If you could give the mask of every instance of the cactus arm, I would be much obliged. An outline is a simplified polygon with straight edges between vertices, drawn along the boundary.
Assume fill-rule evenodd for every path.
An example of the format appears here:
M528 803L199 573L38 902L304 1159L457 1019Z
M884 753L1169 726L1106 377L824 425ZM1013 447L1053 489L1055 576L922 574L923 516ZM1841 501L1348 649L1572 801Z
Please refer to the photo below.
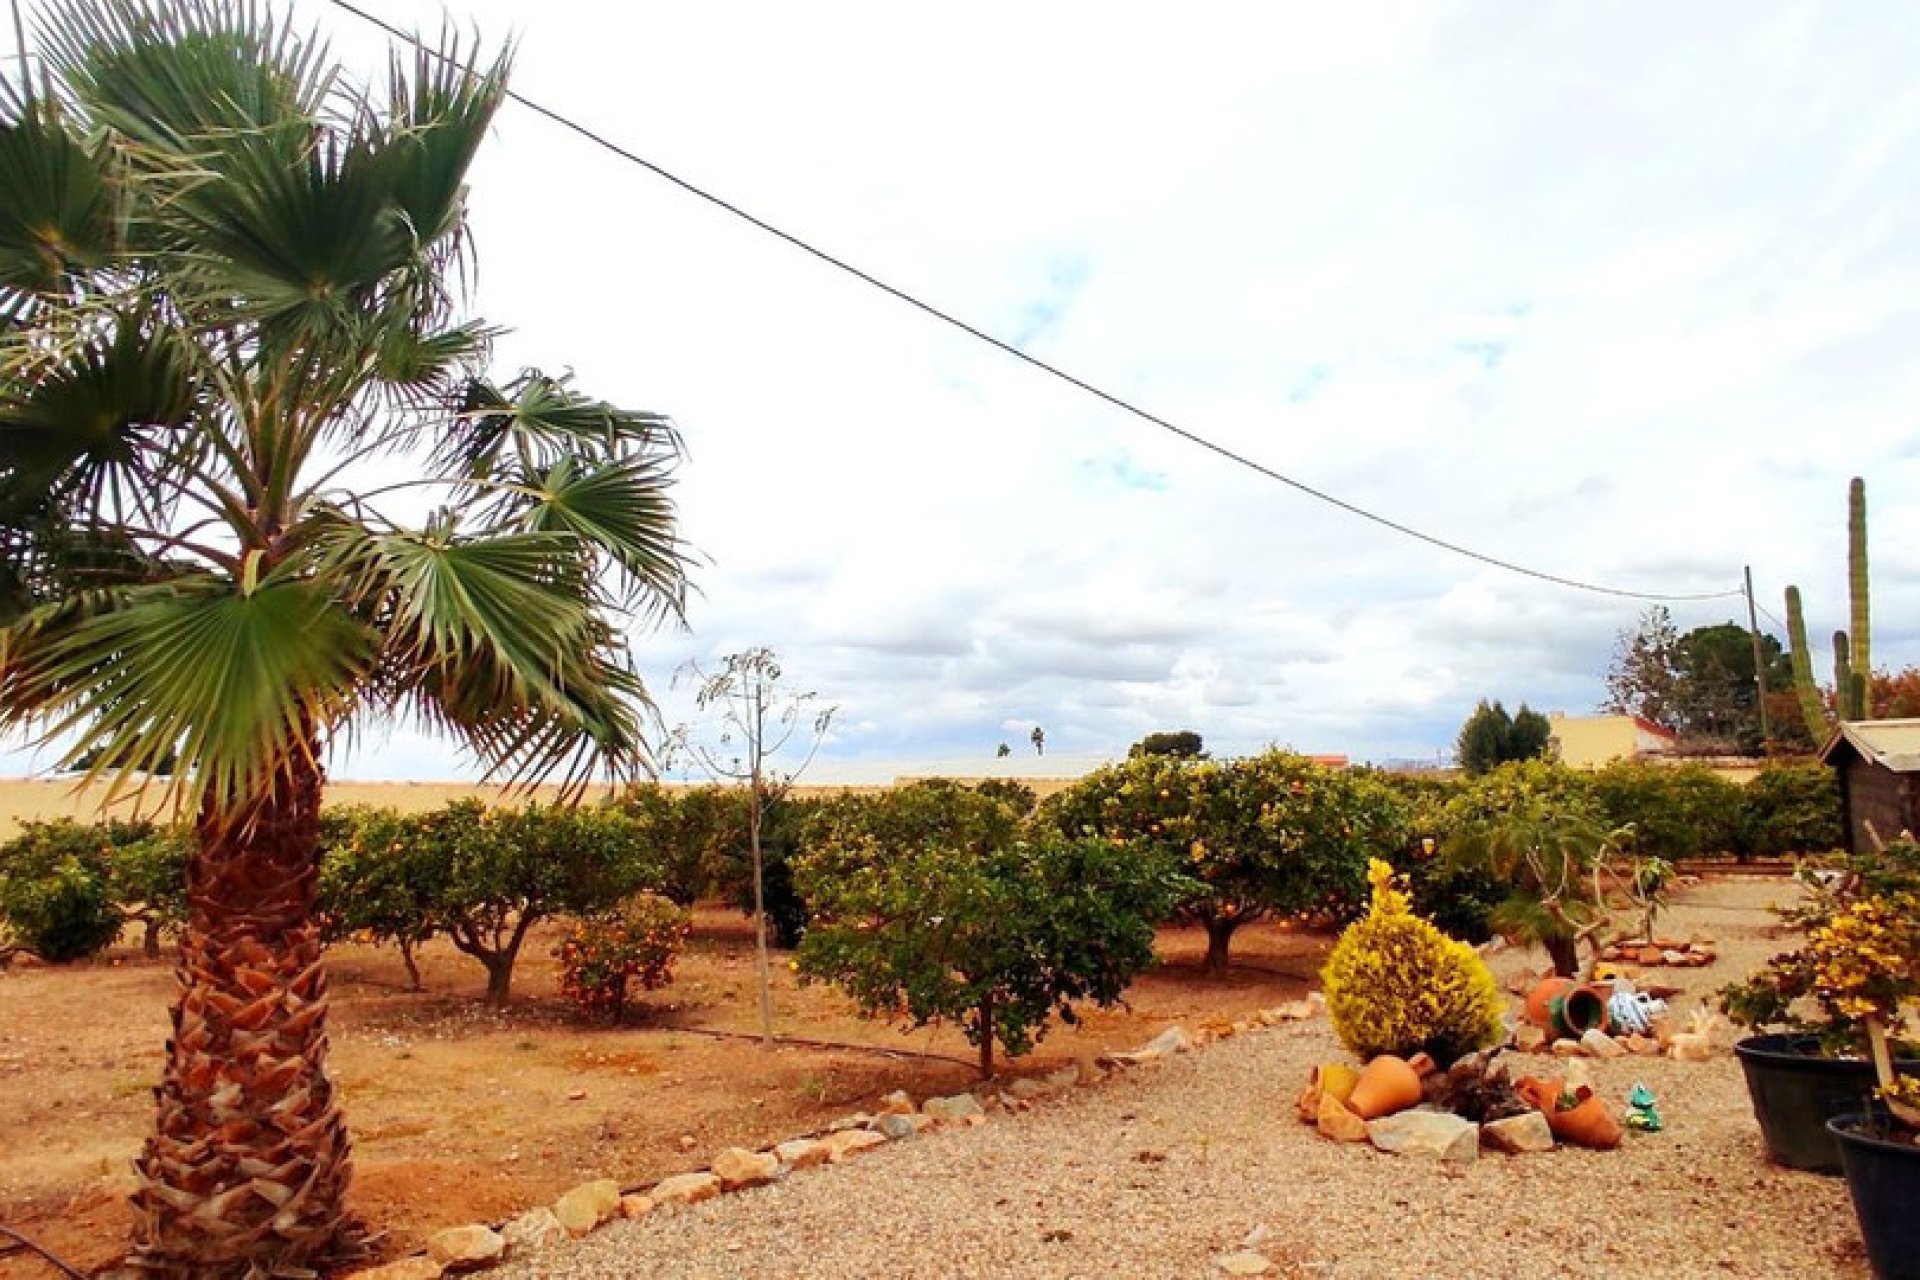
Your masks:
M1851 651L1848 634L1844 631L1836 631L1833 635L1835 706L1836 717L1845 722L1864 718L1855 702L1855 680L1851 660Z
M1851 481L1849 490L1848 529L1849 543L1848 568L1850 611L1851 667L1854 673L1870 681L1872 672L1870 649L1870 593L1867 539L1867 513L1864 481L1857 477Z
M1791 663L1795 688L1809 735L1817 745L1823 742L1829 730L1825 713L1814 679L1800 592L1796 585L1785 589Z

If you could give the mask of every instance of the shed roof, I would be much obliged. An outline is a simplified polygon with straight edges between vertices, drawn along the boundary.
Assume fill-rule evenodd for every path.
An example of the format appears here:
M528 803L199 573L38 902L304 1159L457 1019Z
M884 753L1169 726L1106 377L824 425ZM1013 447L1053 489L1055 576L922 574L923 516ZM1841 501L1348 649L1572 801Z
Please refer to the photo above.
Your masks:
M1920 772L1920 718L1840 722L1820 753L1820 761L1831 764L1843 743L1868 761L1897 773Z

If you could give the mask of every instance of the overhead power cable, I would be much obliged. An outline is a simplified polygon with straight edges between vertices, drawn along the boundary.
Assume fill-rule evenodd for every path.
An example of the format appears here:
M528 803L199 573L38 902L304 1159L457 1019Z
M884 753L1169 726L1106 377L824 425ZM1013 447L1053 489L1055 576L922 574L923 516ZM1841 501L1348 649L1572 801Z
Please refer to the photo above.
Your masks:
M593 129L509 88L505 95L515 103L665 181L704 202L936 320L1136 418L1320 502L1391 531L1464 558L1533 579L1592 593L1647 601L1688 602L1743 596L1742 588L1699 593L1650 592L1612 587L1527 567L1433 535L1350 502L1279 471L1175 423L1036 356L820 248L607 138ZM451 60L410 34L346 0L328 0L334 6L435 57ZM458 64L476 73L471 64Z

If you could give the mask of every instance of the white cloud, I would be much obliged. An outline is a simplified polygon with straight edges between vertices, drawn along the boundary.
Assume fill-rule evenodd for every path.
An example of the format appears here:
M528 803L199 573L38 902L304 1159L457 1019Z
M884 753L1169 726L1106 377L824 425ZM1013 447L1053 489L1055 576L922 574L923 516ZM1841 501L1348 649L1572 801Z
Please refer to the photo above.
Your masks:
M454 9L492 39L519 33L518 89L875 273L1261 463L1437 536L1571 578L1684 593L1732 588L1749 562L1772 613L1787 581L1803 585L1816 632L1842 614L1845 479L1866 474L1874 507L1877 655L1890 666L1920 660L1920 466L1912 407L1920 402L1920 242L1913 234L1920 127L1908 15L1893 8L1504 4L1436 17L1428 6L1239 6L1175 15L1163 6L621 6L469 0ZM1641 606L1511 576L1394 535L1256 476L1014 362L512 107L475 175L480 311L515 328L502 359L573 369L594 393L675 414L691 448L679 489L686 534L707 557L687 631L637 640L672 720L687 710L664 686L680 661L764 643L844 714L826 758L990 759L999 740L1039 722L1060 755L1116 753L1153 728L1195 727L1223 751L1274 742L1364 756L1432 754L1481 696L1579 711L1596 703L1613 636ZM346 772L425 775L454 769L444 746L370 737ZM308 2L354 58L376 46L345 14ZM438 0L389 0L382 14L437 29ZM1675 607L1682 627L1744 616L1729 600Z

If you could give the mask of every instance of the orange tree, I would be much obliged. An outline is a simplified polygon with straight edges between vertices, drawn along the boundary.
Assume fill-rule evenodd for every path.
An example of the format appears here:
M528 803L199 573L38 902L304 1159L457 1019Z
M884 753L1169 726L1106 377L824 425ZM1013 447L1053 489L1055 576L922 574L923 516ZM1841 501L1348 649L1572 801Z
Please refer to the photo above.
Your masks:
M916 1026L951 1019L977 1047L982 1078L992 1075L996 1041L1015 1056L1027 1051L1055 1014L1070 1022L1080 1000L1106 1006L1118 1001L1135 975L1153 962L1154 925L1187 886L1172 857L1131 850L1104 839L1022 828L1013 803L950 783L932 782L826 803L812 818L795 870L798 889L817 912L799 946L796 965L804 977L835 982L869 1013L900 1016Z
M1404 803L1385 784L1365 774L1329 769L1294 753L1273 751L1254 757L1226 762L1164 756L1140 756L1099 770L1042 804L1045 820L1065 832L1098 834L1136 849L1172 855L1196 883L1175 909L1177 917L1205 928L1208 938L1207 968L1217 974L1227 969L1232 936L1242 926L1268 916L1318 916L1346 920L1365 905L1369 854L1397 851L1406 840Z
M135 1196L135 1261L152 1277L306 1274L350 1250L348 1133L326 1066L327 989L313 913L324 758L360 718L407 719L450 734L505 777L646 770L646 693L620 639L625 623L678 612L685 569L667 488L674 441L667 420L598 402L533 371L500 385L484 375L490 328L462 314L456 286L467 277L466 172L505 93L506 61L469 73L470 49L399 55L370 88L341 73L319 40L253 5L196 0L50 0L38 28L45 73L0 93L0 729L26 729L93 775L150 780L193 816L196 831L170 1036Z

